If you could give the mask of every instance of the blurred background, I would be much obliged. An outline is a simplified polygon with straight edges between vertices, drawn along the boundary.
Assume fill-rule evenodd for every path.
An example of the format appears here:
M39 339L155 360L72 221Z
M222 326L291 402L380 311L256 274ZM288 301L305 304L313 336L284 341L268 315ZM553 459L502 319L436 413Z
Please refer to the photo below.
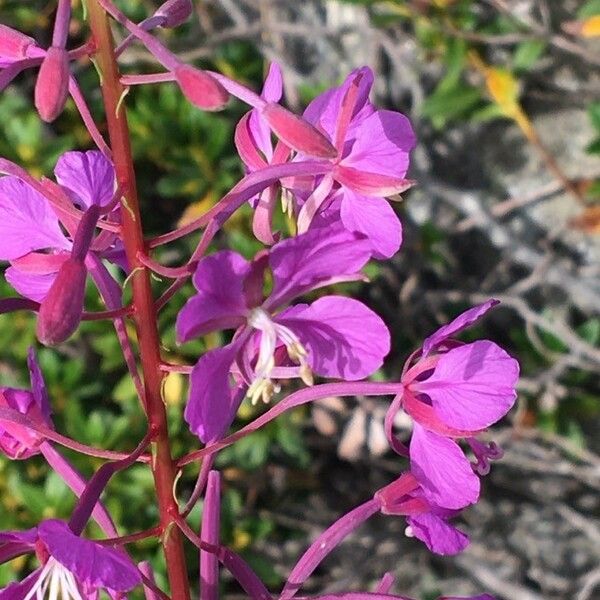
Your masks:
M433 557L419 542L405 537L403 518L375 516L325 562L305 588L307 592L368 588L387 569L397 575L397 592L428 600L442 592L467 595L486 590L505 600L588 600L600 597L600 414L598 377L600 357L600 0L302 0L201 0L186 26L159 34L186 61L219 70L259 89L267 62L277 60L285 72L287 104L297 110L356 66L369 65L377 72L374 102L409 115L419 139L408 175L419 182L397 207L404 226L404 245L394 260L369 266L370 284L343 288L378 311L393 331L393 351L378 378L398 377L404 360L425 336L466 307L494 295L503 304L463 338L487 337L505 346L523 365L518 405L493 434L506 453L485 480L482 501L463 513L462 524L473 539L468 551L457 557ZM333 399L301 408L221 453L217 464L224 474L223 541L242 554L274 590L282 583L295 560L320 530L396 476L405 464L387 451L382 425L386 401ZM243 174L231 137L244 107L235 101L222 113L205 114L187 105L173 84L131 90L127 102L147 233L164 232L213 205ZM86 322L78 335L57 349L37 348L50 391L58 430L81 441L114 449L129 449L144 433L144 422L110 325ZM60 152L92 147L73 103L51 127L40 122L33 108L34 72L27 72L0 95L0 154L25 166L33 175L50 175ZM22 463L0 460L0 529L23 529L47 517L68 518L75 499L39 457ZM137 466L112 481L105 500L124 534L156 523L151 474ZM19 313L0 317L0 385L28 386L25 352L35 341L33 316ZM0 21L33 35L44 48L50 41L55 1L0 1ZM177 348L173 330L174 316L192 290L188 287L160 317L165 359L191 365L201 351L224 341L217 335ZM167 379L166 394L176 454L197 445L180 418L187 393L185 377L174 374ZM250 234L249 211L242 209L214 244L251 256L259 247ZM74 70L95 115L102 115L95 70L82 62ZM158 71L153 57L138 44L123 55L124 72ZM162 250L160 261L177 266L185 261L198 238ZM151 558L160 584L165 580L157 544L145 541L134 547L137 557ZM149 15L160 2L123 0L117 4L137 21ZM70 45L87 39L81 4L75 0ZM22 558L0 568L0 585L32 566ZM198 472L189 467L177 486L183 499L189 494ZM65 453L86 475L101 462ZM242 405L238 424L244 424L265 408ZM223 586L227 598L243 597L224 573ZM190 550L190 571L197 581L196 557ZM88 307L101 308L90 287ZM0 296L14 295L3 281ZM191 516L198 525L201 505ZM157 294L168 283L156 280Z

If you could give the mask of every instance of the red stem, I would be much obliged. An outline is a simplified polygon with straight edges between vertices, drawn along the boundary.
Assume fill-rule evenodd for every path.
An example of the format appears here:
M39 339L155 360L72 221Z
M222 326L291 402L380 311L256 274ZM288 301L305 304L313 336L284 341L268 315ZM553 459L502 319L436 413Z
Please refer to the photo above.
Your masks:
M139 344L141 369L143 374L149 427L157 433L152 443L154 459L151 464L154 477L160 517L160 524L165 535L161 536L172 597L181 600L191 600L182 539L179 528L175 526L179 515L177 503L173 495L175 469L171 453L166 413L161 392L162 378L160 348L155 306L150 283L149 270L140 263L138 256L146 251L143 235L127 121L122 99L123 88L120 82L120 73L115 59L113 39L106 14L97 0L88 1L89 23L98 49L96 55L102 78L101 84L110 141L118 184L123 191L122 228L126 254L132 270L132 286L134 313Z

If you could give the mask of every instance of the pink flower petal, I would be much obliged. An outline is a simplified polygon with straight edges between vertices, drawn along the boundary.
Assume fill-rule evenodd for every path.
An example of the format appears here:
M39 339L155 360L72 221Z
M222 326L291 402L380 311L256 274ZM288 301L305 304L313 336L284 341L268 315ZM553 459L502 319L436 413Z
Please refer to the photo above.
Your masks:
M479 497L480 489L480 481L473 471L470 463L456 442L433 433L426 430L415 422L409 449L412 472L421 485L425 498L435 506L451 509L459 509L476 502Z
M116 592L127 592L141 583L141 577L136 567L125 554L114 549L79 537L72 533L67 524L58 520L51 519L42 522L38 527L38 534L40 539L46 546L49 552L57 561L74 574L78 581L93 588L104 588Z
M50 248L70 250L71 245L60 229L59 222L48 201L44 197L18 178L9 176L0 178L0 259L9 260L20 257L32 251Z
M19 293L25 297L38 302L42 302L47 295L56 277L57 273L43 274L35 274L23 272L13 267L9 267L5 273L5 277L8 283Z
M209 443L222 437L232 423L238 408L244 396L244 390L234 392L230 383L230 370L240 346L234 342L226 346L208 351L203 355L195 366L190 377L190 389L188 402L184 413L184 417L192 432L198 436L203 443Z
M416 537L426 544L430 551L442 555L453 555L459 553L465 549L469 543L468 536L443 519L431 513L424 513L407 517L407 522L410 526L413 533Z
M326 296L319 299L303 310L293 312L292 316L288 317L284 313L274 320L288 327L297 334L308 352L307 361L316 374L328 377L337 377L349 380L361 379L373 373L382 365L384 357L389 353L390 347L389 331L380 317L359 301L341 296Z
M356 192L367 196L386 197L402 193L414 185L414 181L394 176L372 172L363 171L358 169L340 164L334 170L334 178L342 185Z
M493 342L482 340L455 348L440 356L433 374L425 381L418 383L416 387L430 397L435 411L446 424L459 429L476 431L488 427L503 417L513 405L517 396L515 387L519 374L519 363Z
M224 250L209 256L200 261L193 277L194 284L199 293L193 297L189 299L177 317L176 328L178 341L183 342L221 328L234 328L242 324L247 311L245 295L243 289L244 280L250 271L250 263L240 255L232 251Z
M304 234L281 241L271 249L269 261L273 274L273 290L268 302L270 308L275 308L304 293L330 283L335 280L341 280L356 275L369 260L371 251L369 241L360 234L349 232L339 225L334 227L313 229Z
M311 156L326 158L335 158L338 153L329 140L309 123L302 118L275 103L267 103L262 110L261 114L274 132L283 142L293 149Z
M349 155L343 159L343 165L362 171L375 173L401 179L405 177L409 163L409 153L414 147L416 143L416 138L411 125L407 117L400 113L387 110L378 110L367 118L363 120L353 133L355 140Z
M351 189L347 189L342 192L341 211L341 218L344 225L348 230L363 233L369 240L373 250L373 257L381 259L390 258L399 250L402 240L402 229L401 224L393 209L388 202L380 198L372 198L354 193Z
M470 309L461 314L449 323L441 327L433 334L424 340L423 347L423 357L427 356L432 350L436 346L446 339L451 337L470 326L488 312L492 308L500 302L495 299L491 299Z
M92 205L103 206L107 205L112 199L116 188L114 166L100 151L91 151L83 152L71 151L63 154L59 159L54 170L57 182L69 192L74 203L79 205L83 209L89 209Z

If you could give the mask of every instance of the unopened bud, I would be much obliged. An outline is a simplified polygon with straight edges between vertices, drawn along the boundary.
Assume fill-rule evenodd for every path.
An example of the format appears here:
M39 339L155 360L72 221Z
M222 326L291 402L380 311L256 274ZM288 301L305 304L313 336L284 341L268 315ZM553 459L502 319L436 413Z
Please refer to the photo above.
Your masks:
M0 23L0 59L19 60L23 59L27 57L27 49L36 43L34 39L20 32Z
M64 262L47 294L41 304L38 316L36 332L39 341L48 346L59 344L69 338L76 330L81 320L83 310L87 270L83 261L71 257Z
M190 16L193 10L193 6L191 0L168 0L155 12L155 16L164 18L162 25L162 27L169 28L173 28L178 26L185 22Z
M174 73L177 81L183 93L190 102L201 109L209 111L213 111L221 109L228 101L229 95L222 85L206 72L188 65L182 64L175 69Z
M69 75L69 64L68 53L64 48L52 47L48 50L40 68L35 88L35 105L41 118L48 123L54 121L62 111L68 97Z
M312 125L302 118L276 103L267 103L263 108L261 113L274 133L288 146L294 150L314 156L324 158L333 158L337 157L337 151L327 138Z

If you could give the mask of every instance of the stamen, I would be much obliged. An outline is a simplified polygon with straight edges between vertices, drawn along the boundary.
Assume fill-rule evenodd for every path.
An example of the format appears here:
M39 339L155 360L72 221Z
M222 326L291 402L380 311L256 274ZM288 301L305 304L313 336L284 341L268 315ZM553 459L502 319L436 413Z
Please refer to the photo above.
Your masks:
M36 582L30 590L23 600L55 600L84 600L78 588L74 575L52 557L51 556L42 569Z
M307 351L304 347L295 333L287 327L273 321L269 314L263 308L257 307L252 310L248 317L248 325L261 332L258 358L254 370L254 380L246 394L254 406L261 397L263 402L268 403L274 394L278 392L280 388L271 381L270 376L272 371L275 367L275 360L274 356L277 346L278 338L285 344L289 358L300 365L300 377L305 384L310 386L314 384L313 374L306 361Z

